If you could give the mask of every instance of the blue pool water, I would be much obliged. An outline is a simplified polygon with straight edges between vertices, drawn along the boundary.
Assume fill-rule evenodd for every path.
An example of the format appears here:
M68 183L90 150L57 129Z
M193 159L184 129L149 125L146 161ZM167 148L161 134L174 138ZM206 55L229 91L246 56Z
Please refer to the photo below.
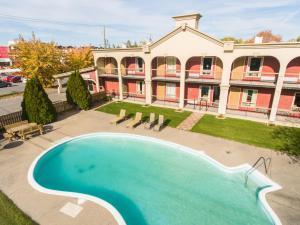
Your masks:
M34 180L41 186L48 189L87 194L103 199L115 207L128 225L245 225L267 225L274 224L258 199L258 193L269 185L262 181L256 182L250 179L246 188L244 181L244 171L231 173L226 172L205 157L179 150L180 146L135 136L106 134L99 133L70 140L55 147L40 158L34 168L33 175Z

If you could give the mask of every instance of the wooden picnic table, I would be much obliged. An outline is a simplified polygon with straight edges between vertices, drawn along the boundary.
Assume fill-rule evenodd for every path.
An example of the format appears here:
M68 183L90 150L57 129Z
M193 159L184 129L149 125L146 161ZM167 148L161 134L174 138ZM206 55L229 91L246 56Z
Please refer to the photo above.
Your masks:
M18 126L7 129L6 132L10 134L14 135L19 132L25 129L31 128L32 127L37 126L37 123L26 123L28 124L23 124Z

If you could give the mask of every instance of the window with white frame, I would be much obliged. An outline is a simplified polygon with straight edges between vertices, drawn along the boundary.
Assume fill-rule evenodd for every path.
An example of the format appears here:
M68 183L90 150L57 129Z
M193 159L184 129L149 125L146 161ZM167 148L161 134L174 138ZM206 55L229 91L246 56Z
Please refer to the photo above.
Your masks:
M176 57L166 57L166 72L169 74L175 74L176 72Z
M248 67L247 76L257 77L261 75L260 74L262 67L262 57L251 57L249 60Z
M208 86L201 86L200 89L199 97L203 100L209 101L210 97L210 87Z
M144 95L145 91L145 86L143 81L137 81L136 84L136 92L137 94L141 94Z
M166 83L166 97L171 98L176 98L176 83Z
M90 80L85 80L85 81L87 85L88 90L91 92L95 91L94 90L94 81Z
M296 93L295 95L293 107L295 109L300 109L300 92Z
M205 57L203 58L202 71L204 72L201 72L205 75L206 74L210 74L212 69L213 59L212 57Z
M257 96L258 91L254 89L244 89L242 99L242 106L250 107L254 107L256 106L256 102Z
M136 71L139 72L143 72L144 70L144 63L142 58L138 57L136 58L135 59L136 67Z

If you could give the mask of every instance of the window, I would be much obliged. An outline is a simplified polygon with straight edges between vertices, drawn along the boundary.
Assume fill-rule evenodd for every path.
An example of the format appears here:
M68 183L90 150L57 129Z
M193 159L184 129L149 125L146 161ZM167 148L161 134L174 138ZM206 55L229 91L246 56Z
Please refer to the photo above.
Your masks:
M210 87L208 86L201 86L200 89L200 98L201 98L205 100L209 100L210 96Z
M87 87L90 92L93 92L94 90L94 82L90 80L86 80Z
M166 83L166 96L170 98L176 98L176 84L174 83Z
M175 74L176 72L176 61L177 61L175 57L166 57L166 70L168 74Z
M143 72L144 70L144 63L142 58L138 57L136 59L136 71L139 72Z
M300 108L300 93L296 93L295 95L294 104L295 109L296 108Z
M261 66L262 58L257 57L253 57L251 58L250 59L249 68L249 72L259 72L261 68Z
M136 84L136 93L138 94L142 94L143 96L144 92L144 82L142 81L137 81Z
M204 72L206 71L210 73L210 72L212 69L212 64L213 58L209 57L204 57L203 62L202 68Z
M245 89L243 93L242 100L242 105L245 106L252 106L252 107L256 105L257 91L258 90L249 89Z

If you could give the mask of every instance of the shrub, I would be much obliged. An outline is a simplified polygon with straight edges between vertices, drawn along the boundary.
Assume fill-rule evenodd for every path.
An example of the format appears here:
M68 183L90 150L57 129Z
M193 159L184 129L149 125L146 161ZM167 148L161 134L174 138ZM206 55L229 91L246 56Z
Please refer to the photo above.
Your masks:
M77 105L80 109L87 110L90 108L91 102L91 96L84 81L79 72L80 71L76 71L71 74L71 75L67 83L66 97L68 102L71 104L73 104Z
M35 75L32 79L28 80L26 84L25 89L23 96L22 107L22 118L25 119L29 120L31 122L35 122L39 124L45 124L53 122L56 120L56 112L54 107L51 101L42 86L39 80Z
M273 137L280 140L281 145L280 143L279 149L284 152L296 159L300 157L300 130L299 128L285 127L279 127L275 129L273 133Z

